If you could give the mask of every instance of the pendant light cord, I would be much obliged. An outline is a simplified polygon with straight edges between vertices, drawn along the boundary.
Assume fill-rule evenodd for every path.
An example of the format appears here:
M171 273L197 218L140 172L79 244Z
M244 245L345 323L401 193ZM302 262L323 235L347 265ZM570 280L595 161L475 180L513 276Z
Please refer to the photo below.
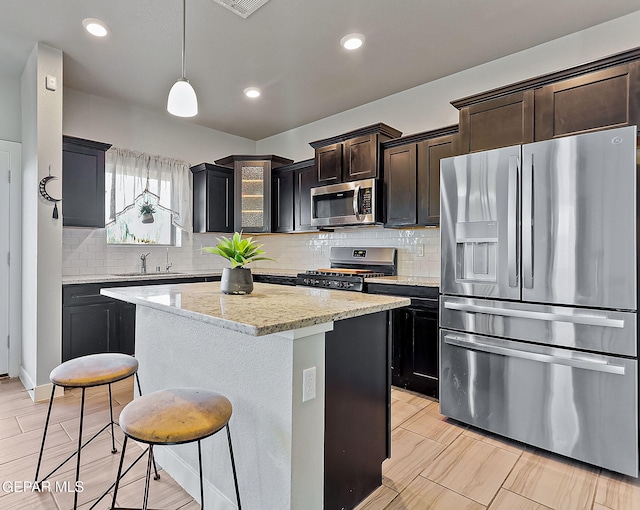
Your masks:
M183 31L182 38L182 79L186 79L185 72L185 62L186 28L186 0L183 0L183 28L182 33Z

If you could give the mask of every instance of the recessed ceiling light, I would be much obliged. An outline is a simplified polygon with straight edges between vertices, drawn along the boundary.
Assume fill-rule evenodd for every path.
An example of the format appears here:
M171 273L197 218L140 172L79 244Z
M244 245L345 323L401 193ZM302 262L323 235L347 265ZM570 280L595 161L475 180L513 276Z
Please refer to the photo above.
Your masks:
M244 93L247 97L252 98L256 98L260 96L261 92L259 88L255 87L249 87L245 89L244 88Z
M350 50L354 50L360 48L363 44L365 40L365 35L357 33L353 33L345 36L341 39L341 44L345 49Z
M98 19L94 18L85 18L82 23L85 29L92 35L98 37L104 37L108 34L110 30L108 25L102 21Z

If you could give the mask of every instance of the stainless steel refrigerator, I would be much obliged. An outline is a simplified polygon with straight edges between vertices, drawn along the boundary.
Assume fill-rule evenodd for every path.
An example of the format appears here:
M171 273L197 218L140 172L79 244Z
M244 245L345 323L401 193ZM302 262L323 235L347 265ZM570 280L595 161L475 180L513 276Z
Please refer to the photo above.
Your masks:
M631 476L638 476L638 412L637 303L638 290L637 229L637 128L633 126L453 157L441 160L440 413L463 422L550 451Z

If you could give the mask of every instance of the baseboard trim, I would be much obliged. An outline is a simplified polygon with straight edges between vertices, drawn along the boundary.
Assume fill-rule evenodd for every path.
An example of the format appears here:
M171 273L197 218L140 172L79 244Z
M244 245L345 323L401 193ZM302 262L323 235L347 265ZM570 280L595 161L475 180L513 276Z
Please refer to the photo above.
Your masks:
M34 382L21 365L19 374L19 378L32 400L35 402L48 401L51 395L52 383L48 383L38 386L36 386ZM54 398L56 398L64 395L64 388L60 387L56 387Z
M154 449L154 456L158 464L188 493L200 504L200 496L199 473L186 463L172 451L170 447L155 446ZM204 496L207 508L212 508L216 510L237 510L237 505L233 503L211 483L205 480L204 485ZM153 484L150 490L153 491Z

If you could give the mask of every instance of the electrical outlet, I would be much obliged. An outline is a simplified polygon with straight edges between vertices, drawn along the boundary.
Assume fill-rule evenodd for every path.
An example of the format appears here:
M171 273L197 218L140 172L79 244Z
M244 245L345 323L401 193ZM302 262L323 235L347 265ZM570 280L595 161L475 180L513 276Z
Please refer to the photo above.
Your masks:
M423 257L424 255L424 244L422 243L417 243L415 247L416 249L416 255L420 257Z
M302 401L305 402L312 399L316 398L316 367L312 367L304 370L303 373L303 384Z

